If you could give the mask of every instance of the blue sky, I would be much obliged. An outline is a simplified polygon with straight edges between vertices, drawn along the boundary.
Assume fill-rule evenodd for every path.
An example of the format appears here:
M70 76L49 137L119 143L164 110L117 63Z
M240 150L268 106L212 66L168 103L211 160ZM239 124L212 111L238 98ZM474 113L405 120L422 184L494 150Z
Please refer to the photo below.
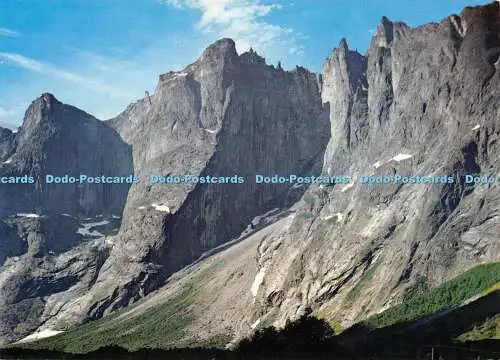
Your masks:
M345 36L350 48L365 53L373 33L383 14L393 20L403 21L412 26L439 20L453 13L459 13L465 6L484 4L490 1L468 0L192 0L0 0L0 123L20 124L29 103L44 92L51 92L61 101L74 105L102 119L113 117L123 110L128 104L143 96L145 90L154 91L159 74L181 69L196 59L207 45L221 37L232 37L236 42L239 53L251 46L273 63L281 60L285 69L300 64L314 71L320 71L324 60Z

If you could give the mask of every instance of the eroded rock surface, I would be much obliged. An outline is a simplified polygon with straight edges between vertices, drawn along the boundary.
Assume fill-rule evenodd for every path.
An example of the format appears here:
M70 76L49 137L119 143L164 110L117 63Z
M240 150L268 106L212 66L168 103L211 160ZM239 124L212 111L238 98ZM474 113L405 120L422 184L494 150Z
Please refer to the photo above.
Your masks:
M0 339L5 342L17 340L36 329L62 330L126 306L162 286L171 274L246 232L255 232L248 252L234 251L242 265L236 273L219 268L211 285L223 289L224 299L211 295L209 309L193 323L191 331L210 328L235 337L245 336L260 326L272 324L280 326L309 310L343 327L398 302L418 285L435 286L479 263L500 259L500 193L497 185L467 185L463 174L479 172L499 173L500 15L499 2L469 9L436 23L413 28L383 17L366 56L350 50L346 40L342 40L318 76L300 67L288 72L269 65L254 51L238 55L233 41L225 38L209 46L198 60L181 71L161 75L155 92L131 105L116 118L103 123L45 94L33 103L18 134L0 128L0 174L29 172L37 176L53 171L133 172L142 181L130 187L67 188L60 192L39 186L8 191L1 187L0 258ZM350 184L299 186L254 184L254 174L348 175L353 178ZM362 175L412 175L453 177L453 184L360 185ZM245 176L245 184L148 184L149 175ZM260 219L269 219L275 208L290 210L272 229L259 230ZM227 304L234 284L239 300L224 310L220 304ZM223 326L212 325L216 318Z

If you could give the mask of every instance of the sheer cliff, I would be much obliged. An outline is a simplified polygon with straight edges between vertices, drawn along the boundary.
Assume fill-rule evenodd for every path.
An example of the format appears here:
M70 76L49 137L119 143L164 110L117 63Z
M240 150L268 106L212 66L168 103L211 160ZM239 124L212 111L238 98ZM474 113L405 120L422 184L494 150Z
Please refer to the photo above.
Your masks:
M58 159L62 170L133 173L143 180L127 188L93 188L96 193L85 195L69 185L67 192L46 195L44 188L6 193L2 208L3 223L0 271L0 309L8 309L11 317L0 329L3 341L13 341L37 329L63 330L120 309L161 288L119 319L129 320L197 288L197 295L182 303L188 321L182 341L208 341L213 337L240 338L265 325L281 326L310 311L329 320L334 326L345 327L396 304L423 288L432 288L478 264L500 260L500 197L497 184L470 185L463 180L466 173L500 173L498 160L499 104L500 5L496 2L489 5L465 9L461 14L415 28L383 18L365 56L349 49L346 39L342 39L318 76L301 67L289 72L269 65L253 51L238 55L233 41L225 38L209 46L198 60L181 71L161 75L155 92L136 102L111 121L100 122L43 94L31 107L18 135L4 129L0 134L1 171L31 171L36 175L54 171ZM81 218L105 213L121 215L119 231L100 230L103 236L75 238L53 255L34 250L39 242L53 246L59 238L49 221L68 221L67 240L74 226L92 230ZM254 184L257 174L350 175L351 183L326 185ZM244 184L150 184L149 176L185 175L199 176L245 176ZM435 176L445 181L432 184L360 184L363 177L391 176ZM87 164L78 150L68 152L70 138L92 151ZM59 110L48 113L36 110L48 101ZM37 213L40 217L8 217L18 213ZM54 218L53 212L72 214Z
M419 286L434 287L477 263L499 260L499 185L471 185L465 183L465 173L498 174L499 96L500 13L498 2L484 7L466 8L460 16L452 16L437 23L413 28L383 18L365 58L349 50L343 40L324 65L322 99L330 104L332 136L325 153L324 166L326 171L354 176L351 184L331 187L311 186L306 195L309 204L297 205L297 211L312 211L314 217L295 217L288 229L262 241L261 247L281 249L270 257L263 252L258 265L262 271L254 314L249 323L270 316L278 325L300 315L306 307L344 326L397 303ZM413 184L375 185L360 184L361 176L423 175L451 177L457 180L452 184Z

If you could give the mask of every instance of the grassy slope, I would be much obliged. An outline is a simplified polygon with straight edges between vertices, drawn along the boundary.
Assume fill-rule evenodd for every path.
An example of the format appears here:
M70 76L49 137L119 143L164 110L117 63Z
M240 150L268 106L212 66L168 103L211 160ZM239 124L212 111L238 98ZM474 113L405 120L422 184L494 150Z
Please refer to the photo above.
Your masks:
M474 326L474 328L458 337L459 341L475 341L491 339L500 340L500 314L497 315L487 320L483 323L479 325Z
M77 353L83 353L92 351L104 346L117 345L133 350L143 347L155 347L168 348L174 344L182 337L184 328L192 319L189 307L197 293L193 290L187 290L182 293L171 298L157 307L149 310L137 317L128 317L118 320L123 311L79 327L73 330L38 342L25 344L23 347L37 349L41 348Z
M423 294L409 299L403 303L387 310L380 314L373 316L361 323L370 328L380 328L389 326L397 323L413 321L426 316L443 311L453 306L459 305L472 297L494 291L494 287L500 282L500 262L486 264L480 265L466 272L434 289L430 290Z
M133 350L144 347L157 348L165 348L187 346L197 346L210 345L206 343L191 344L182 341L185 327L190 323L196 315L192 310L192 305L200 299L203 287L197 286L187 286L176 292L161 304L141 313L140 316L119 316L131 309L124 310L57 336L37 342L23 345L29 348L40 348L79 353L89 352L103 346L118 345ZM475 296L480 295L492 294L500 281L500 262L478 266L424 294L410 299L404 303L366 320L361 324L368 328L381 328L404 322L408 323L413 321L444 310L454 305L458 305ZM482 334L490 334L493 326L490 322L480 329ZM201 278L195 277L189 282L194 285L199 285L204 282ZM208 274L204 272L203 277ZM467 338L472 339L472 335Z

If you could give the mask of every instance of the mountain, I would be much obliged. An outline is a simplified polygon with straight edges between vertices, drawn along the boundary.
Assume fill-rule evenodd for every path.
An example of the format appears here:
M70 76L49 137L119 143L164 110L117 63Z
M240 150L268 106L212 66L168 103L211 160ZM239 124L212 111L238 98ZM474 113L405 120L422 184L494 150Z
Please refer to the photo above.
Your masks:
M116 118L103 122L46 94L32 103L17 134L5 129L0 134L1 175L8 177L33 176L34 184L1 185L2 245L0 249L0 340L14 342L33 332L62 331L115 312L107 318L67 333L79 351L116 342L116 328L132 347L233 343L270 324L279 328L312 312L340 331L430 289L434 289L474 267L500 260L500 195L497 184L468 184L465 175L499 173L499 108L500 4L496 2L485 6L465 8L461 14L415 28L383 17L366 55L351 51L343 38L318 75L298 66L293 72L269 65L254 51L237 54L233 40L222 39L209 46L198 60L181 71L161 75L155 93L137 101ZM46 174L135 176L141 181L123 184L44 185ZM289 183L256 185L255 175L329 176L329 184ZM150 176L176 177L187 174L199 181L176 184L150 183ZM398 183L380 184L391 176L400 176ZM152 329L164 331L163 339L150 336Z
M0 127L3 128L8 129L12 131L13 131L18 128L14 125L10 123L0 122Z

